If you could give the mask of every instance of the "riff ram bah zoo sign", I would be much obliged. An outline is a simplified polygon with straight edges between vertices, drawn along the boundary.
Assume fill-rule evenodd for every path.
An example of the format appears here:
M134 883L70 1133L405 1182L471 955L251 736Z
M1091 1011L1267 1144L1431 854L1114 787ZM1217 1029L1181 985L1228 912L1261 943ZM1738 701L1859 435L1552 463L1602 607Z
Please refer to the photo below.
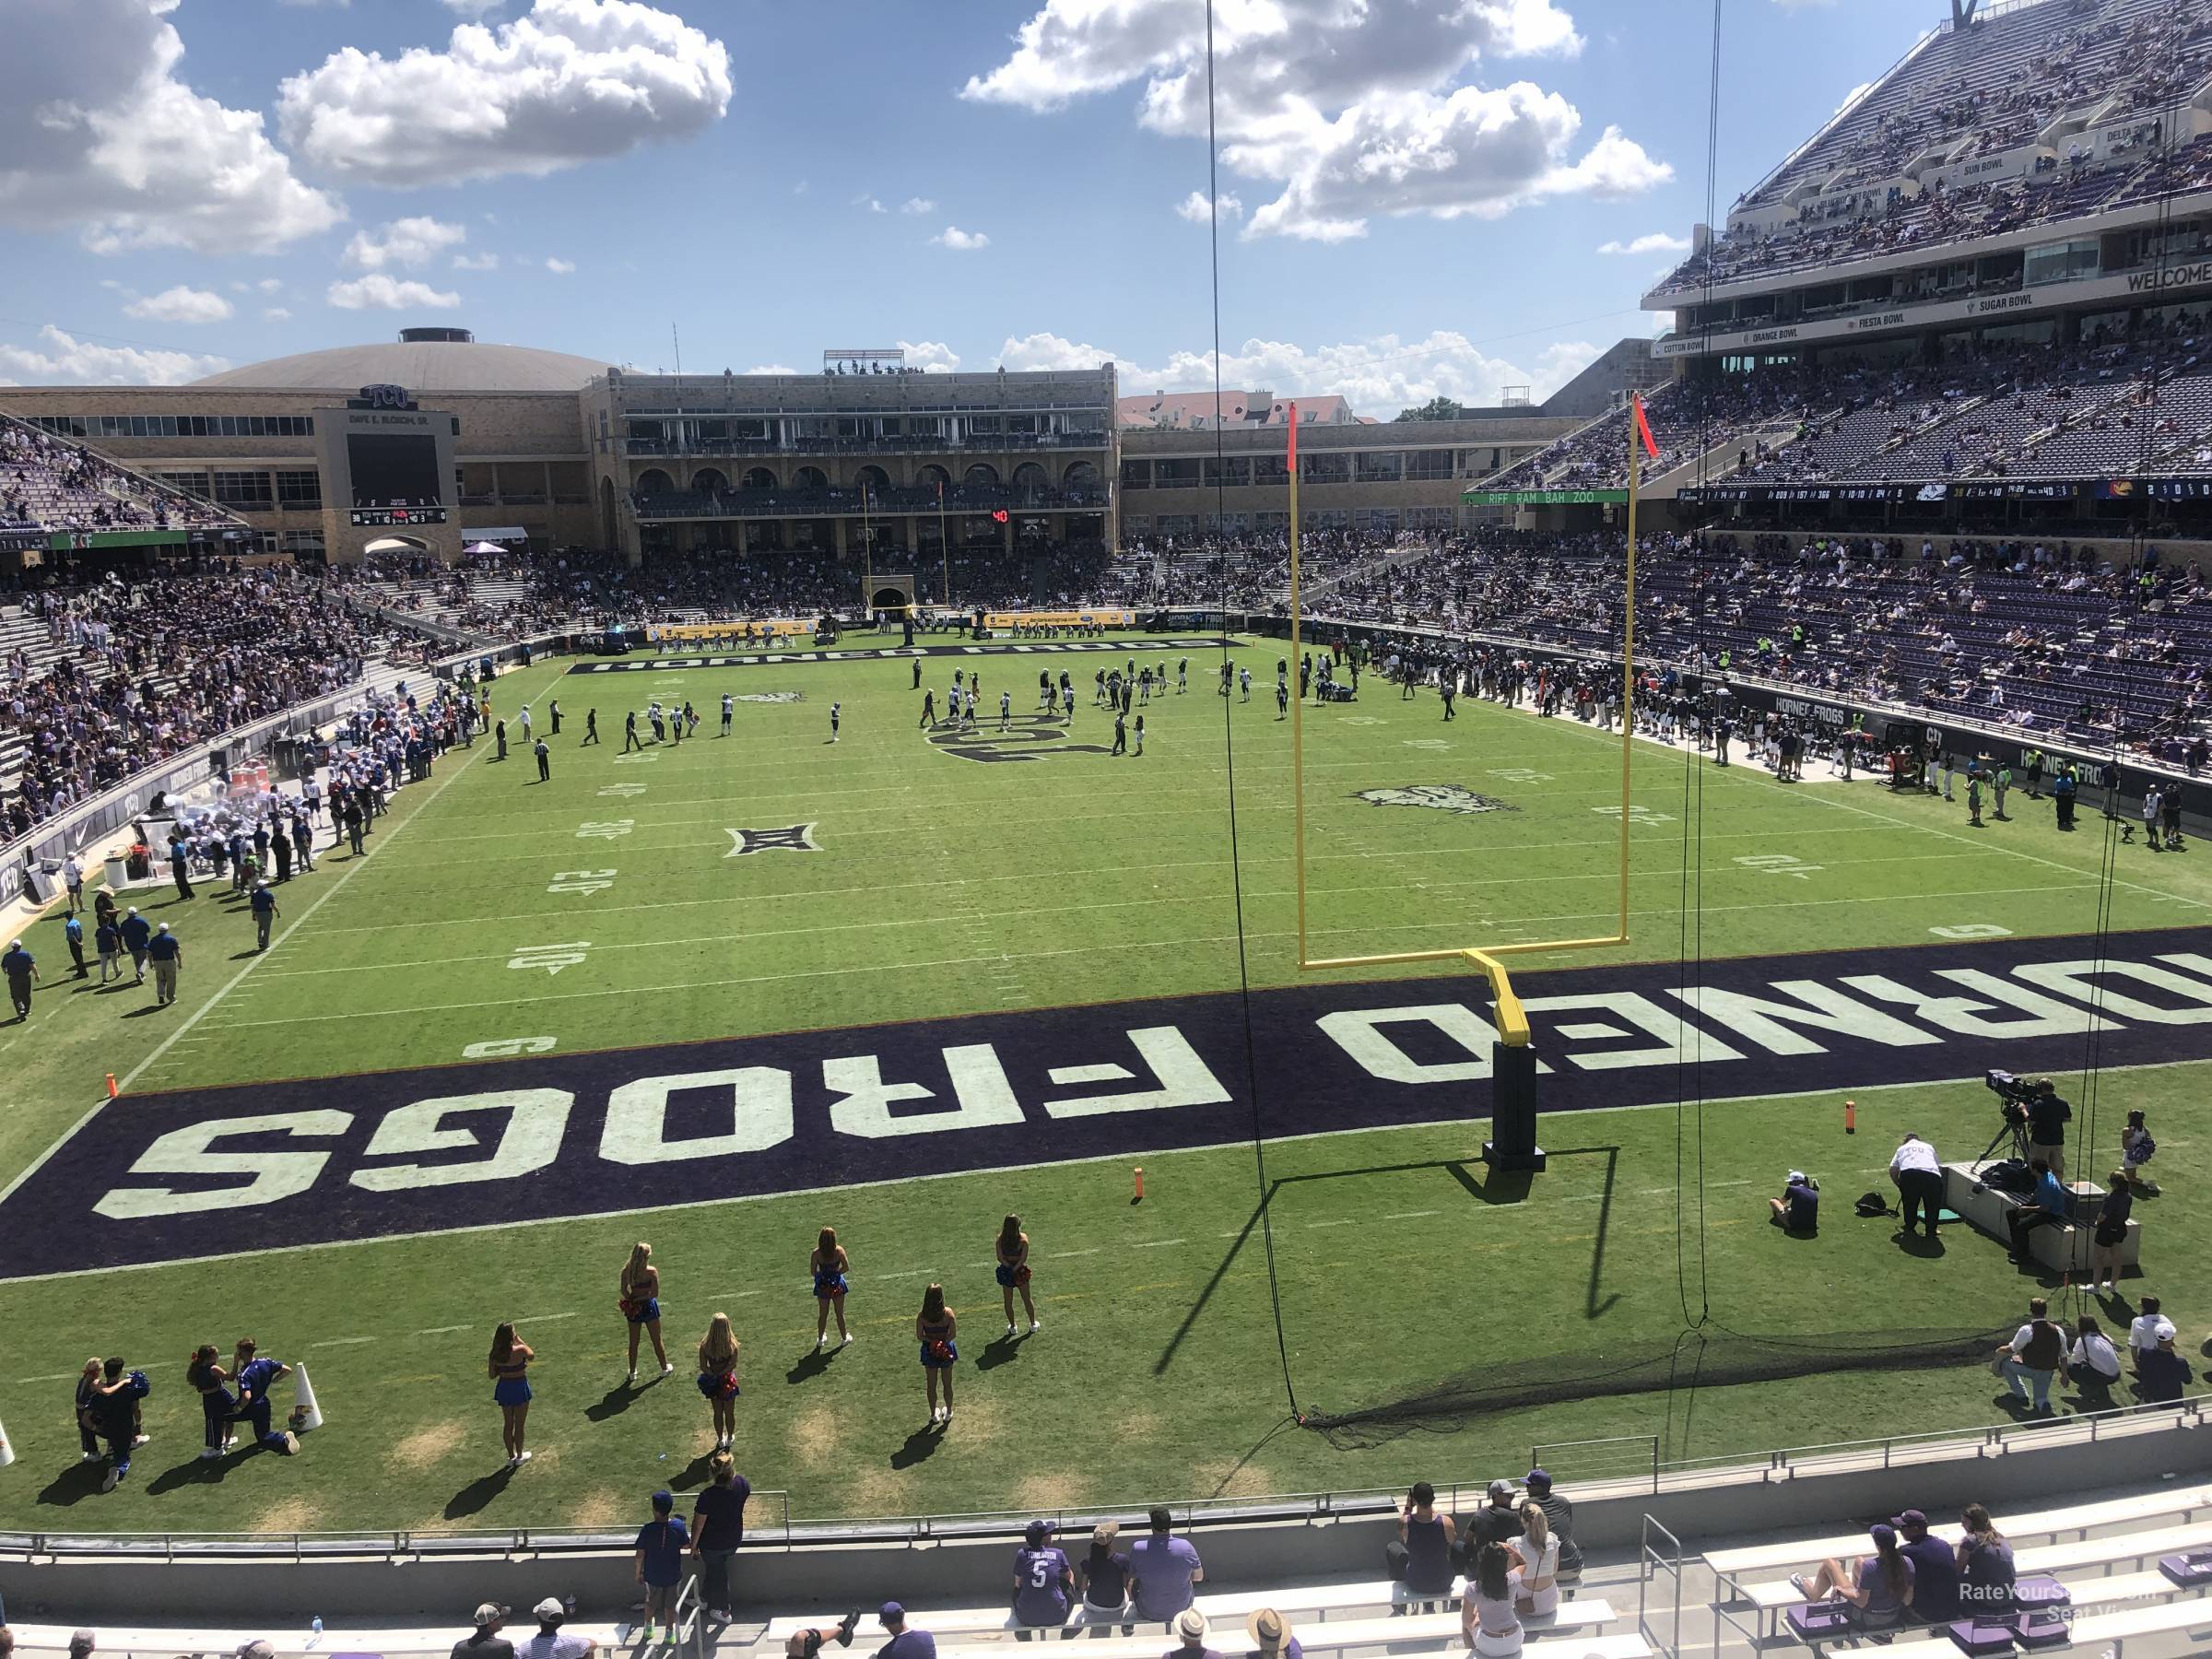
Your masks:
M1218 994L576 1054L512 1052L475 1064L307 1080L133 1095L105 1104L0 1199L0 1277L19 1278L221 1256L248 1238L298 1246L554 1220L873 1182L1242 1142L1258 1128L1270 1138L1448 1121L1487 1113L1494 1034L1478 981L1302 984L1253 994L1251 1044L1242 997ZM1674 962L1529 974L1522 982L1547 1113L1672 1101L1682 1064L1693 1061L1712 1100L1956 1078L1978 1092L1984 1069L2062 1072L2078 1066L2093 1025L2109 1065L2212 1058L2212 961L2202 928L2112 936L1990 941L1709 962L1688 986Z

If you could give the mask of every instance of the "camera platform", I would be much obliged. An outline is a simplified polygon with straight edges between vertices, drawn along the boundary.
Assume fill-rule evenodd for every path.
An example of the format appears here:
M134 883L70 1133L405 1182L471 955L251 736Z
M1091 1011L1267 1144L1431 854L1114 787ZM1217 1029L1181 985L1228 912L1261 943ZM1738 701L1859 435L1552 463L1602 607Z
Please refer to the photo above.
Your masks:
M2055 1273L2069 1274L2085 1282L2089 1270L2095 1220L2106 1191L2094 1182L2078 1181L2066 1183L2075 1195L2075 1215L2067 1224L2037 1227L2028 1234L2028 1243L2035 1262ZM1946 1163L1943 1167L1945 1205L1979 1230L2010 1249L2007 1218L2021 1198L1983 1184L1981 1171L1986 1167L1983 1159L1971 1163ZM2117 1256L2124 1268L2138 1265L2140 1225L2131 1218Z

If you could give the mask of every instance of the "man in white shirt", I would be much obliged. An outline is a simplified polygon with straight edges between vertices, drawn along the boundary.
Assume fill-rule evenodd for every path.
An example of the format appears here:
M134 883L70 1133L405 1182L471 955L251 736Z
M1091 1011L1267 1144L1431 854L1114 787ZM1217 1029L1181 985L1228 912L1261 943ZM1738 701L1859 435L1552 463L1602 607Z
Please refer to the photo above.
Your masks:
M1944 1181L1940 1162L1933 1147L1914 1133L1908 1133L1894 1153L1888 1167L1889 1177L1900 1194L1902 1217L1902 1236L1910 1237L1914 1230L1916 1212L1924 1218L1927 1238L1936 1237L1938 1215L1943 1205Z
M2170 1335L2174 1331L2171 1324L2161 1314L2159 1298L2147 1295L2140 1299L2138 1315L2131 1321L2128 1337L2129 1358L2131 1364L2138 1362L2142 1352L2158 1347L2159 1328L2163 1325Z
M73 855L65 858L61 872L67 893L69 909L73 912L82 908L83 870L77 860Z
M562 1635L559 1628L566 1615L563 1604L556 1598L547 1597L534 1607L533 1613L538 1623L538 1631L518 1649L520 1659L588 1659L595 1651L595 1641L591 1638L580 1635Z

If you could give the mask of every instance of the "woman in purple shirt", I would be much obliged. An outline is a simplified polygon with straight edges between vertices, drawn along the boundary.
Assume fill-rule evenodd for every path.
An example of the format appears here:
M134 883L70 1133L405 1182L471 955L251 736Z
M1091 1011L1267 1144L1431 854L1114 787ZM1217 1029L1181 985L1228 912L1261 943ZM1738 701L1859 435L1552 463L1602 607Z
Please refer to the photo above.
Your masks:
M1853 1576L1839 1561L1832 1559L1823 1563L1809 1582L1803 1574L1793 1574L1791 1582L1812 1603L1833 1597L1853 1608L1853 1622L1867 1629L1885 1629L1900 1624L1913 1597L1914 1562L1901 1553L1895 1527L1881 1522L1869 1529L1877 1553L1861 1560Z

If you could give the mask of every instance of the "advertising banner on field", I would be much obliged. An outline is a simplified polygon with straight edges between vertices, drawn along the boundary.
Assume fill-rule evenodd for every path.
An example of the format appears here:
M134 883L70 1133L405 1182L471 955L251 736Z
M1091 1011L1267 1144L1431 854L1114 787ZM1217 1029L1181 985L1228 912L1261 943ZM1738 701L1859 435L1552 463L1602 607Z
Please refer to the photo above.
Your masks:
M765 637L812 636L817 621L806 618L774 618L705 624L647 624L643 630L649 642L674 642L688 641L724 641L732 638L755 639Z
M1013 629L1026 626L1134 628L1136 624L1136 613L1131 609L1091 608L1082 609L1009 611L986 612L985 626L993 629Z

